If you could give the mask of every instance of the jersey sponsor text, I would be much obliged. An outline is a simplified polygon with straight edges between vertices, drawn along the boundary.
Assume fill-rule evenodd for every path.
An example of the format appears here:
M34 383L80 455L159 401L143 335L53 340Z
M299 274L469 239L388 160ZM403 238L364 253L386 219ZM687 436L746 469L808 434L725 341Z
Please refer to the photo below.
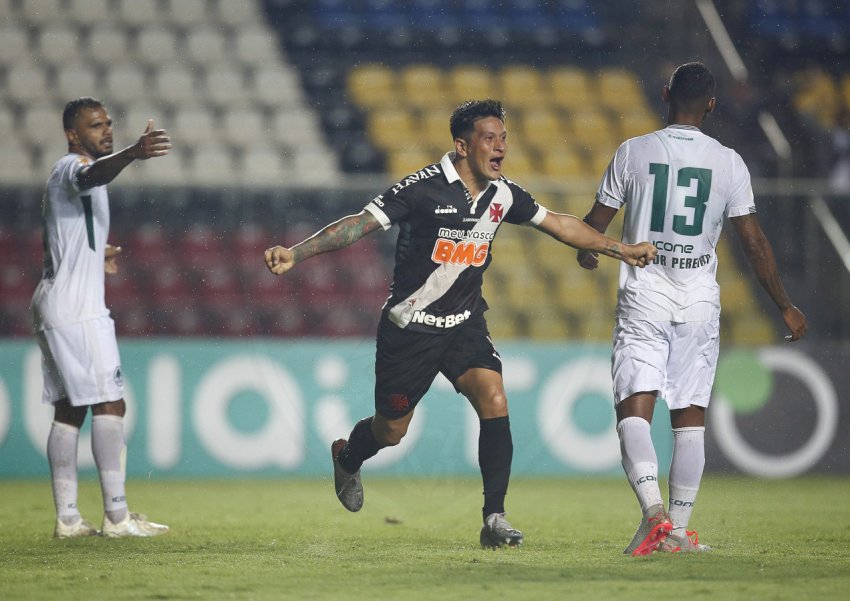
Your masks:
M459 314L443 316L436 316L428 313L422 310L418 310L413 313L411 323L417 323L439 328L452 328L466 321L471 315L471 311L467 310Z
M457 264L477 267L483 265L487 258L489 247L489 243L477 244L473 242L457 242L441 238L437 238L431 257L435 263L442 264Z
M408 176L403 180L392 187L391 191L396 194L408 186L419 181L431 178L432 177L441 173L441 171L438 165L432 165L422 169L415 173Z

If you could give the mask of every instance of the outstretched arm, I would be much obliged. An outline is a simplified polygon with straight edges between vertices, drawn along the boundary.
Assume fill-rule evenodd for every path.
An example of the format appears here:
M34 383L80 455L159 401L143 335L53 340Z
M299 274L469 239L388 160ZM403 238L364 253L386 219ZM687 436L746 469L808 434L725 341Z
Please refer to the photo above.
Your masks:
M572 215L556 213L549 211L537 228L563 243L575 248L591 251L622 260L632 266L644 267L654 260L657 250L650 242L643 242L636 244L626 244L608 237L588 225Z
M382 227L372 214L364 210L355 215L350 215L328 225L314 235L290 248L278 246L267 249L264 254L264 260L269 270L276 275L281 275L288 271L298 263L310 257L343 248L355 242L364 236Z
M794 342L799 339L807 332L807 322L803 313L791 303L778 273L774 254L771 246L759 224L756 214L749 214L743 216L731 218L732 223L749 261L761 285L770 296L777 306L787 327L791 333L785 338Z
M582 220L591 227L601 233L604 234L617 212L617 209L608 206L596 201L588 213ZM593 270L598 267L598 257L596 252L588 250L579 250L577 257L578 262L584 269Z
M171 147L170 138L164 129L154 129L153 120L149 120L144 132L137 142L116 153L100 158L89 166L81 170L77 177L77 184L82 191L97 186L108 184L127 166L134 160L144 160L154 157L166 155Z

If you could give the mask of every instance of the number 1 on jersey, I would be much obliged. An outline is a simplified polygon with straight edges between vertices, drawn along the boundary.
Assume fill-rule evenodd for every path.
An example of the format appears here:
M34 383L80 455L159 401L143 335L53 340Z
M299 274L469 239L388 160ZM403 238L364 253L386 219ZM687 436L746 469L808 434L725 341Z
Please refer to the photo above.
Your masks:
M91 196L86 194L85 196L81 196L81 200L84 212L88 243L91 250L95 250L95 244L93 226L93 216Z

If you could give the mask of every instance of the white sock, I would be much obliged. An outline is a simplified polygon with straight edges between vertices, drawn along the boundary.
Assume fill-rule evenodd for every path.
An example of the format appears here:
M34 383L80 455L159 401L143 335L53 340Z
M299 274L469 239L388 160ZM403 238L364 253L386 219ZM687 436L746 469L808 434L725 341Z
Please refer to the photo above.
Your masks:
M52 486L57 518L67 525L75 524L80 518L78 507L77 451L79 432L79 428L63 423L54 421L50 431L47 443L47 455L51 473Z
M689 427L673 429L674 444L669 479L669 514L674 527L674 533L681 536L685 534L697 495L705 463L704 435L705 427Z
M656 454L651 437L649 422L639 417L628 417L618 423L617 430L620 440L623 468L636 495L645 518L649 507L663 503L658 482L658 467Z
M99 474L103 498L104 512L112 523L118 523L126 517L128 510L125 493L125 466L126 450L123 427L123 418L115 415L97 415L92 418L92 450Z

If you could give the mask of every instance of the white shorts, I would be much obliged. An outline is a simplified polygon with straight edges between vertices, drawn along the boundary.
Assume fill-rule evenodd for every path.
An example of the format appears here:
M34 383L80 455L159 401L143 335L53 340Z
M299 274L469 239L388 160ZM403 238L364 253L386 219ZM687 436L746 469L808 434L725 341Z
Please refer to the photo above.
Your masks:
M44 385L42 399L46 403L52 403L67 398L73 406L85 406L124 399L123 380L113 318L105 317L37 332L36 337L42 352L42 368Z
M618 319L613 334L612 373L615 400L616 404L633 394L640 392L658 391L659 397L663 398L670 409L684 409L691 405L708 407L715 375L719 351L719 319L679 323Z

